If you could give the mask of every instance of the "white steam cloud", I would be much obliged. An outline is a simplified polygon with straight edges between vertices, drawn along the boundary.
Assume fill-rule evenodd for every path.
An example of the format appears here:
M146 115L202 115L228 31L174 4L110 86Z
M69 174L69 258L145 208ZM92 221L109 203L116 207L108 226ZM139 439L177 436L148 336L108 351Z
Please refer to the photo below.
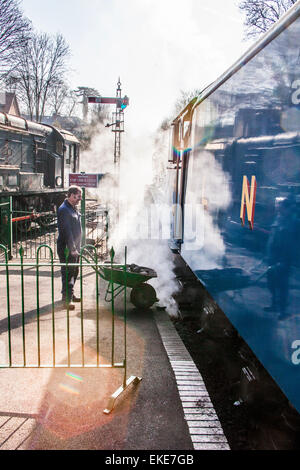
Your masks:
M195 152L189 166L190 182L186 196L186 201L187 207L198 208L191 218L186 218L185 234L191 233L190 239L187 238L184 247L186 261L195 269L212 269L220 267L222 263L222 259L225 252L225 244L221 233L216 221L221 211L227 209L231 203L231 195L229 175L224 172L221 166L217 161L213 153L204 150L204 151Z
M128 131L121 143L121 157L119 177L116 173L113 157L114 142L110 132L100 128L89 149L81 154L81 170L88 172L99 172L107 174L100 182L100 187L91 193L103 207L108 209L110 222L109 233L109 247L113 246L117 256L117 262L123 262L124 249L127 245L127 263L147 267L155 270L158 277L150 280L157 293L159 300L158 306L164 306L171 316L177 316L177 306L172 294L176 293L178 286L174 273L174 258L168 246L168 240L171 236L170 227L174 208L170 204L170 200L167 190L167 162L169 139L168 132L158 131L154 137L149 135L134 137ZM189 163L189 185L186 194L184 236L185 241L182 247L183 257L193 269L213 269L221 265L225 249L224 241L216 222L218 212L224 210L231 204L230 179L215 158L213 153L204 150L192 153Z
M109 247L113 246L115 251L121 262L126 245L128 254L127 263L147 267L153 269L157 272L157 278L151 279L149 283L155 288L159 301L158 306L166 307L166 311L172 316L177 315L177 305L172 296L178 288L173 271L174 265L171 252L168 246L167 239L170 233L170 228L164 227L163 231L168 230L167 236L159 238L157 231L160 221L155 219L160 213L154 209L168 203L164 186L164 174L162 170L166 168L168 151L167 147L168 139L167 132L162 132L155 137L149 135L133 137L129 131L121 142L121 155L119 176L117 175L113 159L114 142L109 131L99 129L100 131L92 140L90 149L81 153L81 171L102 173L106 173L105 177L101 179L99 189L87 192L92 196L97 198L99 204L111 211L118 209L118 216L114 223L111 216L110 220L113 224L109 229ZM119 179L119 193L117 190Z

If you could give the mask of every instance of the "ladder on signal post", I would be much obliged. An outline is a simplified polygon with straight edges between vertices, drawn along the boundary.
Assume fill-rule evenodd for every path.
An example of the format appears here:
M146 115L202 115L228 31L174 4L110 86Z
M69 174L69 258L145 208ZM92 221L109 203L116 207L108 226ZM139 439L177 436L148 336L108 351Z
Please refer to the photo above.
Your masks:
M112 130L115 134L114 158L114 163L119 167L120 162L121 150L121 133L124 132L124 118L123 111L122 107L118 108L118 104L116 107L116 111L113 115L113 121ZM121 90L120 86L121 86L120 80L119 80L117 85L118 85L116 96L117 100L121 100Z

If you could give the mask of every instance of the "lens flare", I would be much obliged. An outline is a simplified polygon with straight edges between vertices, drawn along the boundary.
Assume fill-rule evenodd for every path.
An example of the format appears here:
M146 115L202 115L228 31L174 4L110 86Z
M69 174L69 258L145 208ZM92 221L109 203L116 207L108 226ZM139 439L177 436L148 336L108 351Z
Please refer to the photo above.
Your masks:
M80 393L80 391L73 387L69 385L63 384L59 384L59 388L64 391L70 393L74 395L79 395Z
M82 382L83 380L84 379L80 376L70 372L68 372L65 374L68 378L69 377L77 381Z

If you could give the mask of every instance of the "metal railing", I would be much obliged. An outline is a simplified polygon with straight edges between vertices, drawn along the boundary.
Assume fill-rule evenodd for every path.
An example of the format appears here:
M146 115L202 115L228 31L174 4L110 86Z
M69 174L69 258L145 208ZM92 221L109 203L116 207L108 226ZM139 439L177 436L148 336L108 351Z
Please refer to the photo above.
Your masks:
M54 258L57 259L56 244L58 234L57 225L57 215L54 211L40 212L17 209L13 207L12 197L7 198L0 199L0 243L6 246L10 257L18 258L21 245L23 248L23 258L30 259L35 258L37 248L41 245L49 245L53 252ZM86 207L86 201L84 197L81 204L82 222L82 244L93 244L97 250L97 254L100 259L106 257L108 252L108 237L109 221L108 212L96 204L94 206ZM40 253L40 258L47 258L48 254L48 250L43 249Z
M9 261L8 251L4 245L0 245L0 249L4 254L5 261L0 263L0 287L1 299L6 292L6 301L1 301L0 342L2 346L2 354L0 354L0 368L56 368L60 367L71 368L87 367L102 368L123 368L123 382L116 392L111 396L104 412L109 413L113 408L117 397L132 383L137 383L142 379L134 375L127 379L127 328L126 289L127 285L126 248L124 265L114 264L114 249L110 250L110 263L99 264L96 247L88 244L82 248L78 263L68 263L69 253L66 249L66 263L59 263L55 259L52 247L48 245L40 245L37 249L35 259L31 262L24 262L24 251L22 246L19 250L19 261ZM61 286L61 267L65 267L66 285L68 287L69 275L72 267L79 267L80 305L79 321L74 327L74 317L70 317L70 305L55 300L58 283ZM113 272L116 269L123 272L122 278L124 285L122 302L118 304L118 335L116 331L116 317ZM100 281L108 282L107 290L113 291L109 302L110 310L104 309L110 318L101 318L101 307L105 301L101 296ZM85 336L86 317L85 313L89 309L94 312L95 328L92 333L89 325L88 339ZM110 337L110 351L106 343L103 351L100 333L101 320L105 337ZM92 361L86 359L86 339L93 342ZM84 278L94 276L94 290L90 281L87 289ZM49 252L48 260L41 262L42 249ZM109 277L102 275L110 271ZM89 358L91 355L91 349L89 345ZM43 330L40 326L43 318ZM91 292L95 293L92 300Z
M11 258L12 236L11 224L12 202L12 197L6 198L0 200L0 243L5 244L8 248L9 258Z
M57 217L55 213L39 214L27 211L13 210L12 213L12 248L11 253L13 258L18 258L21 246L23 250L22 254L23 258L30 259L34 259L38 248L42 245L49 245L55 258L57 258L56 246L57 234ZM39 251L40 258L45 258L49 255L48 250L44 249Z
M57 259L56 243L58 234L57 225L57 217L55 213L37 214L27 211L20 211L12 210L12 242L11 255L15 258L19 258L19 251L22 245L23 251L23 258L30 259L35 258L38 247L42 245L50 245L55 259ZM96 209L86 210L84 217L84 222L85 232L83 239L89 244L93 244L97 249L98 257L103 258L107 255L108 229L108 216L106 211ZM40 252L40 258L46 259L49 255L48 250L43 248Z

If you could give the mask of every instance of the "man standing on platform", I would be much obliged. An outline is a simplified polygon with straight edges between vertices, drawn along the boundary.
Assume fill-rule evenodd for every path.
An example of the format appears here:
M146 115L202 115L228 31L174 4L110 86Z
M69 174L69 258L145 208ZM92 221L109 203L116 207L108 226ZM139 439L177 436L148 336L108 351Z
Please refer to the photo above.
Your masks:
M58 209L57 217L58 227L57 251L61 263L66 263L65 250L67 247L69 251L68 263L78 263L79 259L81 242L81 215L76 207L82 199L82 191L80 187L76 186L71 186L68 190L67 197ZM78 274L79 270L78 266L68 266L68 285L66 281L66 267L61 265L62 287L62 300L64 303L64 307L74 311L75 306L72 302L80 302L81 299L74 295L74 287Z

